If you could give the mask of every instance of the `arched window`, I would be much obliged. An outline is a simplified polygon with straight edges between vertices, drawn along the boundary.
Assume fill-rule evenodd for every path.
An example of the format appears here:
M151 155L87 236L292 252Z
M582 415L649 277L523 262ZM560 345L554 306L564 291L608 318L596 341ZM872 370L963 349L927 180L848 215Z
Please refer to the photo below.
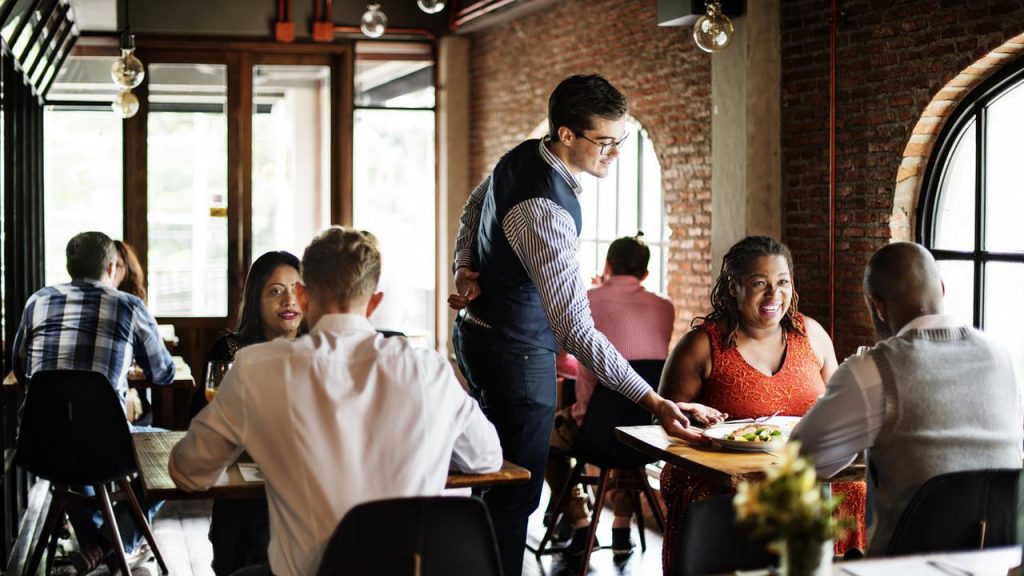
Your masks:
M924 179L918 213L918 240L932 252L939 263L946 289L945 304L946 312L987 332L1008 349L1013 359L1018 379L1024 378L1024 251L1024 146L1024 66L1024 62L1010 66L976 88L951 116L939 137Z
M649 275L643 284L648 290L663 294L667 291L667 260L669 229L666 223L664 202L662 194L660 166L650 139L639 123L627 116L626 131L630 135L619 151L619 157L606 177L601 179L585 174L581 175L583 191L580 197L583 219L579 256L581 271L587 279L603 272L606 253L611 242L620 237L636 235L639 230L644 233L643 240L651 250Z

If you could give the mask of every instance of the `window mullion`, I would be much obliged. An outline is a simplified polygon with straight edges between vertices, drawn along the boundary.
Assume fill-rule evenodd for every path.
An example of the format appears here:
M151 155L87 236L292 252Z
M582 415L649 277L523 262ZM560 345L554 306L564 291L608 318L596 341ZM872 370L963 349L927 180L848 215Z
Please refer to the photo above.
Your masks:
M976 254L980 253L985 250L985 233L986 177L985 168L986 164L987 136L987 109L985 105L979 105L975 117L976 135L975 194L975 234L974 245ZM986 262L982 259L976 259L974 274L974 300L973 319L974 325L980 329L984 329L984 275Z

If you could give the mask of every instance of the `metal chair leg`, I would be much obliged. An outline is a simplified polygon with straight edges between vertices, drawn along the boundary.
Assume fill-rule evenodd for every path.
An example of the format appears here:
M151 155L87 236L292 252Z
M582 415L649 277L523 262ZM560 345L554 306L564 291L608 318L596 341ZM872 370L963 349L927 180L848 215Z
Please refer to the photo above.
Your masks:
M578 483L586 464L580 459L572 470L565 485L561 491L543 538L535 551L536 558L551 551L545 547L550 541L562 513L562 509L573 487Z
M586 575L589 569L590 555L593 550L596 537L596 532L600 515L603 508L604 501L607 491L608 480L611 469L603 468L600 471L594 507L590 524L588 535L587 545L583 553L581 567L580 575Z
M165 563L154 536L145 511L143 511L131 485L129 478L125 477L118 481L121 488L126 494L131 507L137 525L142 531L157 561L162 574L168 574L169 571Z
M42 557L43 551L48 548L49 542L56 535L54 529L57 520L63 512L64 504L64 496L68 490L68 485L55 485L53 489L50 505L45 518L42 529L28 564L25 568L24 576L34 576ZM46 571L47 575L53 558L48 558Z
M666 523L664 515L656 496L646 477L646 472L643 472L641 476L641 486L646 497L659 528L662 534L664 535Z
M639 490L630 489L630 498L637 521L638 530L641 547L641 552L646 552L646 548L645 523Z
M114 545L113 552L117 560L123 576L131 576L130 568L128 564L127 559L114 515L109 493L105 484L95 484L93 487L100 502L100 507L104 517L104 523L107 529L109 539Z

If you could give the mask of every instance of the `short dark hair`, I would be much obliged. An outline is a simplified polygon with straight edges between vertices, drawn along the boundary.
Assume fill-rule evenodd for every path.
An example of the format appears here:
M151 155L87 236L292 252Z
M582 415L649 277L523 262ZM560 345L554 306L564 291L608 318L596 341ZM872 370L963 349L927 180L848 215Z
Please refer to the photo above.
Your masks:
M300 262L298 257L286 251L272 251L263 254L252 263L248 272L244 286L237 327L235 336L242 346L263 341L264 337L263 323L260 309L262 292L268 280L275 270L281 266L289 266L300 272Z
M335 225L319 234L304 251L302 262L302 278L308 292L324 299L343 304L350 304L373 294L377 288L381 271L381 258L376 237L372 233Z
M640 238L642 231L635 237L625 237L619 238L612 242L607 252L606 261L610 268L613 275L628 275L642 279L647 272L650 256L650 250Z
M625 96L604 78L598 75L573 75L560 82L549 97L548 104L549 138L558 141L558 128L564 126L573 131L578 137L584 131L593 127L594 116L610 120L616 120L623 117L627 111L627 101Z
M104 233L95 231L90 231L77 234L70 239L66 247L67 271L73 280L86 279L99 279L109 264L116 261L116 250L112 239Z

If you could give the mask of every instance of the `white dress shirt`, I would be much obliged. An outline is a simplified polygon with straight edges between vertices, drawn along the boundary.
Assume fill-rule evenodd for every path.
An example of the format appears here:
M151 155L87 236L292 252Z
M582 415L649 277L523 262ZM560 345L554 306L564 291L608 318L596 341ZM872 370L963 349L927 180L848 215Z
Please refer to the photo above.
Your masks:
M281 339L240 349L213 402L194 419L185 438L172 450L169 467L174 482L188 490L207 490L244 449L259 466L266 482L271 534L268 559L276 576L314 575L326 544L341 518L355 505L370 500L418 495L439 495L444 489L449 465L466 472L495 472L503 462L496 430L458 383L447 361L434 351L412 348L405 338L379 336L364 316L345 314L323 316L309 334L292 341Z

